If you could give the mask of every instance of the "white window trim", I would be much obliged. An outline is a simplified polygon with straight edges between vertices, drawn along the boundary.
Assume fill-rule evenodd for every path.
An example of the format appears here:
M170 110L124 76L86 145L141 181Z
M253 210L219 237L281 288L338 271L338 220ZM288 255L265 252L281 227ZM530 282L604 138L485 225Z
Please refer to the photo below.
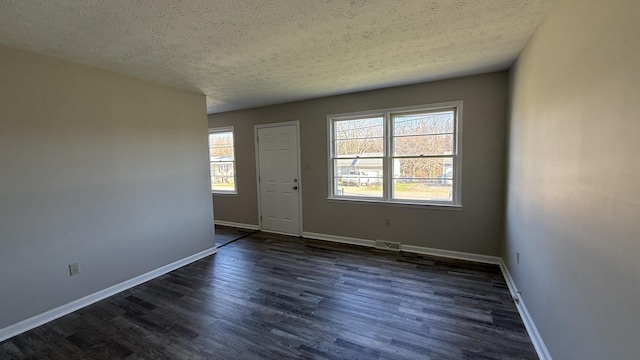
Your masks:
M413 106L391 108L354 112L327 115L328 165L328 184L329 194L327 200L341 202L352 202L378 204L397 206L424 207L458 208L462 209L462 178L463 118L463 100ZM391 199L392 181L390 173L392 157L391 153L390 115L399 113L421 111L432 111L446 108L456 108L454 151L454 168L452 196L453 201L413 200ZM334 184L334 161L333 121L354 119L371 116L380 116L384 118L384 140L383 165L384 181L383 198L335 195Z
M234 184L235 190L217 190L211 189L211 194L224 195L238 195L238 188L236 168L236 153L235 144L236 146L234 127L232 126L227 126L225 127L217 127L208 129L208 134L217 133L227 132L231 132L233 137L233 151L234 157L233 164L233 168ZM211 170L209 170L209 182L211 185L211 176L210 174ZM208 147L210 153L210 145L208 141ZM211 161L209 161L209 166L211 166Z

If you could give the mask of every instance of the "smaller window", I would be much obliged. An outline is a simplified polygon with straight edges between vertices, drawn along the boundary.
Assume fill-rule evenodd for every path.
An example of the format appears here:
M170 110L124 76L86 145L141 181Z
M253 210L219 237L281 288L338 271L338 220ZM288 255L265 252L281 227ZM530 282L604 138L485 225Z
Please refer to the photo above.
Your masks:
M212 193L237 193L235 171L235 162L234 139L233 127L226 127L222 128L215 128L209 129L209 144L210 166L210 177Z

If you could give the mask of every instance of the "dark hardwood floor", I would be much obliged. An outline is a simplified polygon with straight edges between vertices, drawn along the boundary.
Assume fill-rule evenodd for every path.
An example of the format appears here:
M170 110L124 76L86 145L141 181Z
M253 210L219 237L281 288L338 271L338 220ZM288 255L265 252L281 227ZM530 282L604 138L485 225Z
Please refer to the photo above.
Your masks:
M225 226L217 225L215 226L216 236L216 246L219 248L224 246L232 242L243 238L252 234L256 233L258 231L231 227Z
M413 254L382 251L361 247L262 233L256 233L225 245L218 253L25 333L0 343L0 359L538 359L497 266L459 261ZM216 229L219 237L226 230L220 227Z

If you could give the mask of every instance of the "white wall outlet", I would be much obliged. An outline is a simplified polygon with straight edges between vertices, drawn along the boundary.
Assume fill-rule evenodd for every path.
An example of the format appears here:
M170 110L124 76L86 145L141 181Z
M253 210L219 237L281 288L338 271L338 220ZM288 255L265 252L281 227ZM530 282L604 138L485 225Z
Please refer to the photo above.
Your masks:
M78 263L73 263L68 265L69 271L70 276L73 276L79 274L79 267Z

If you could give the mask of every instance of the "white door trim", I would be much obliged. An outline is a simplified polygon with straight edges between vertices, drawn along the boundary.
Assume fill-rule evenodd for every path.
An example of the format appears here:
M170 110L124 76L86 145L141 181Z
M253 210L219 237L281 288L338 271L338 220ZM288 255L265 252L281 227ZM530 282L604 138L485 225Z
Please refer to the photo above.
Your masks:
M299 120L283 122L254 125L254 144L256 164L257 206L258 204L258 224L259 230L263 230L262 221L261 191L259 178L260 176L259 150L258 137L258 130L264 128L287 126L294 125L296 128L297 166L298 192L298 207L299 225L297 234L285 234L288 235L292 235L301 236L303 232L302 197L303 183L301 175L301 160L300 137L300 129Z

